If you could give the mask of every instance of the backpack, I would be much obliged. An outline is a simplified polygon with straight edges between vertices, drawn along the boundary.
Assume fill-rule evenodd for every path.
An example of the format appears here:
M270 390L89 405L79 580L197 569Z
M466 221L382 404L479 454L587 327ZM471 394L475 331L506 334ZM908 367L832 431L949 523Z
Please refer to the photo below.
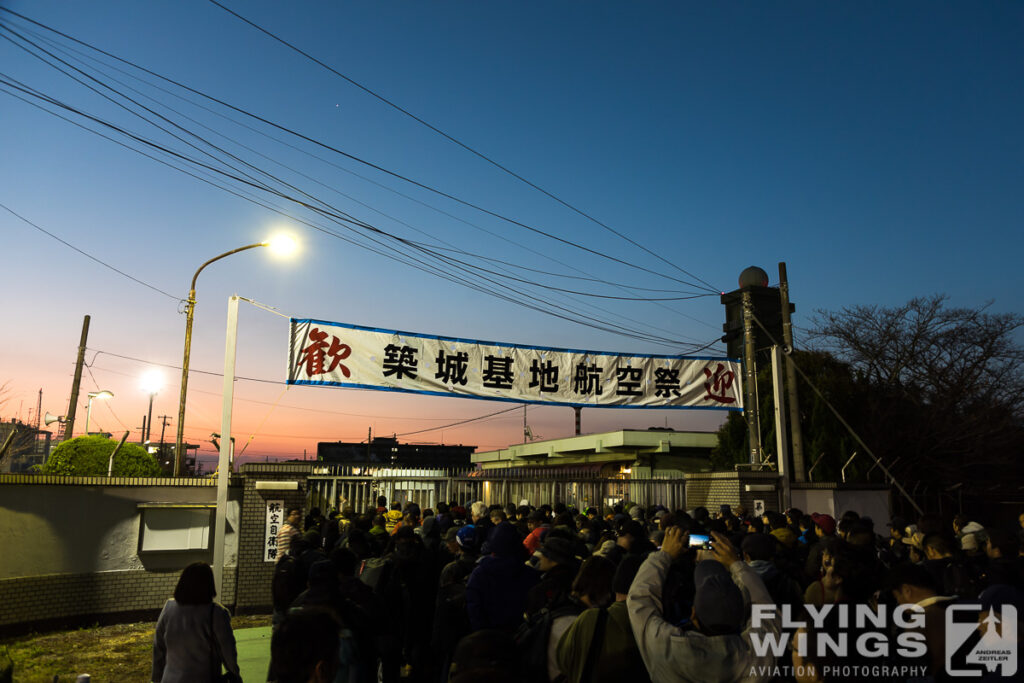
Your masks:
M519 663L519 672L520 680L531 681L548 681L548 653L551 629L555 618L563 616L576 616L582 612L582 607L572 602L566 602L552 608L545 607L533 615L517 629L514 637L516 656Z
M305 580L301 575L297 559L291 555L285 555L275 566L271 589L274 610L278 612L287 612L291 604L304 588Z
M388 558L371 557L364 561L359 574L359 579L376 593L380 592L382 588L386 583L386 579L390 572L392 565L392 561Z
M944 568L942 577L943 583L941 587L944 595L958 597L962 599L975 599L981 591L980 581L976 571L972 571L972 566L962 561L954 560Z

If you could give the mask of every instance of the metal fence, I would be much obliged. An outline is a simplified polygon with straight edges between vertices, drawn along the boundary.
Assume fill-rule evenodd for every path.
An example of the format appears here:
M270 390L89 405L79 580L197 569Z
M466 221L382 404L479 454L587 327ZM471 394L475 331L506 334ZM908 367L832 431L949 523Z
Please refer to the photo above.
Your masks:
M376 504L377 496L386 496L388 504L415 502L423 508L433 508L440 502L465 505L478 500L488 505L526 502L530 506L561 503L583 509L592 505L600 509L628 499L644 507L659 504L675 509L685 508L685 479L659 477L639 479L626 476L614 478L604 477L593 468L565 468L556 472L543 468L522 468L489 470L364 467L347 465L318 467L308 479L307 504L325 511L350 505L358 512Z

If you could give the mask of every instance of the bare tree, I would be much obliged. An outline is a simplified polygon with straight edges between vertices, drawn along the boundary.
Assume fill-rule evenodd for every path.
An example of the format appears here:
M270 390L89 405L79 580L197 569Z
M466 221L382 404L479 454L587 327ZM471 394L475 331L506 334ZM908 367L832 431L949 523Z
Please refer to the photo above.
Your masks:
M810 334L811 345L849 364L860 381L868 387L863 426L879 455L904 456L900 469L914 479L945 481L952 484L971 478L1006 478L1016 460L1015 451L1021 437L1024 414L1024 349L1014 337L1024 325L1024 315L989 312L990 303L976 308L950 308L944 295L916 298L899 307L853 306L836 312L819 311Z

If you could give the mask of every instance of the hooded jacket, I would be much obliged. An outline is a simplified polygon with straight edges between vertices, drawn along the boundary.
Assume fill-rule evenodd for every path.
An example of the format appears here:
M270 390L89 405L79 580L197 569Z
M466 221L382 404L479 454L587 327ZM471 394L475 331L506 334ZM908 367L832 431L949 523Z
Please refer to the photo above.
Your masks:
M775 659L769 650L763 657L756 656L751 643L752 638L778 637L779 627L775 620L763 622L755 629L748 620L745 631L738 635L707 636L697 631L687 631L663 619L661 598L663 584L672 558L662 550L649 555L639 570L632 584L627 601L630 620L640 653L652 680L667 683L677 681L742 681L751 682L771 680ZM770 604L772 600L762 581L753 570L740 560L729 567L732 579L753 604Z
M529 590L539 581L541 573L525 564L525 553L517 532L509 522L502 522L493 529L488 539L491 554L481 559L468 579L466 591L466 601L472 630L490 629L513 630L522 622Z
M796 534L789 528L779 528L771 531L770 534L775 538L787 549L792 549L796 546L798 538Z
M393 533L397 525L402 521L403 517L402 512L398 510L391 510L385 513L385 527L388 534Z

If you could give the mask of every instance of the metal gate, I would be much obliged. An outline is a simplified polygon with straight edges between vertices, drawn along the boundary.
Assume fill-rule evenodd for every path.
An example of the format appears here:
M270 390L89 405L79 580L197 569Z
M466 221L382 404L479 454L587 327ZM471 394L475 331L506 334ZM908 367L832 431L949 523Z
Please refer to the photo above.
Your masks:
M581 510L593 506L599 509L628 500L645 507L659 504L672 509L685 508L685 478L659 478L631 479L627 476L616 478L596 476L592 469L566 469L556 472L543 468L521 468L498 470L452 469L427 469L343 466L319 467L308 479L307 506L320 508L323 513L349 505L359 514L375 506L378 496L386 496L387 504L416 502L422 509L435 508L438 502L468 506L476 500L488 504L524 504L535 507L545 504L563 503Z

